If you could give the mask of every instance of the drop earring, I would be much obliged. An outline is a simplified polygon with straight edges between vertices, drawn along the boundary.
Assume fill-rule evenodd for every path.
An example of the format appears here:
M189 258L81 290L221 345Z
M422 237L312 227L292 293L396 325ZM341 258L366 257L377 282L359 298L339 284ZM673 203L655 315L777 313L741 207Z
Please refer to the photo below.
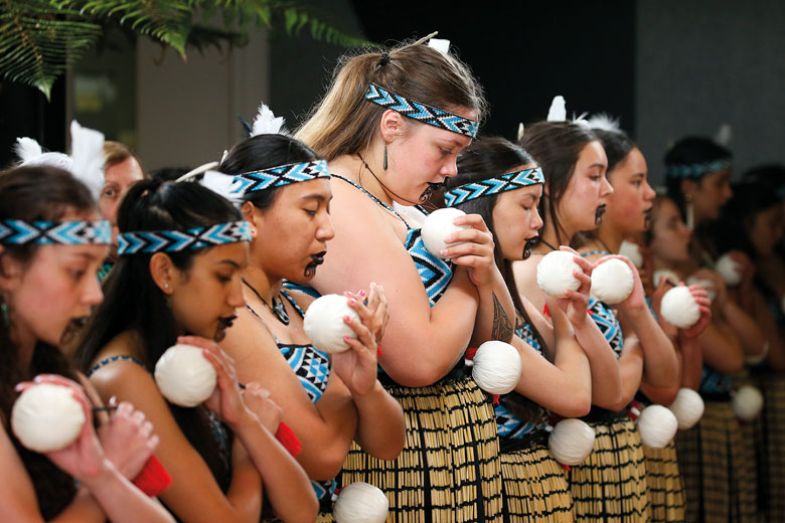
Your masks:
M386 142L384 146L383 157L383 170L387 171L388 167L388 153L387 146Z

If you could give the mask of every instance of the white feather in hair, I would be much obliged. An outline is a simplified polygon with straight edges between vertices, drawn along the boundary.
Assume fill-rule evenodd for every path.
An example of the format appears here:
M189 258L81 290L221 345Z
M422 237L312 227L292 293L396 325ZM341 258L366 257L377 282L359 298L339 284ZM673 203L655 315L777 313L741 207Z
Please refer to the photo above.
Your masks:
M525 128L524 124L520 121L518 128L517 135L517 139L519 142L523 139L525 132Z
M26 137L17 138L15 150L20 160L19 166L39 166L44 165L66 170L71 172L73 167L72 159L68 155L58 152L44 152L41 146L36 140Z
M728 123L723 123L718 130L715 137L715 141L720 145L727 147L730 143L732 139L732 126Z
M103 150L105 139L101 132L81 126L77 121L73 120L70 127L71 135L71 157L73 164L71 171L75 177L84 183L90 190L97 201L104 184L104 165L105 159Z
M559 95L553 98L546 120L549 122L563 122L567 120L566 111L566 105L564 97Z
M43 154L42 146L35 140L28 137L19 137L15 146L15 153L19 158L21 164L32 161Z
M242 193L236 190L234 182L234 176L225 174L214 170L207 170L199 183L203 186L222 196L236 206L242 205Z
M286 132L283 130L284 118L282 117L276 117L267 104L261 103L256 117L253 122L251 135L256 136L262 134L282 134Z
M618 118L614 118L606 113L600 113L589 118L588 122L591 128L611 132L619 132L621 131Z
M428 46L442 53L443 54L448 55L450 46L450 40L444 39L431 38L428 43Z

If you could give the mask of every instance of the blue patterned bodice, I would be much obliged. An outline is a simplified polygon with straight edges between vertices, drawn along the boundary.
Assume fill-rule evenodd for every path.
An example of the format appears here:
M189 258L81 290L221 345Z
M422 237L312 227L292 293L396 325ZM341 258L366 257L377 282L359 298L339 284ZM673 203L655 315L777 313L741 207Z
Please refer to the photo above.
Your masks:
M412 259L427 293L430 304L432 308L443 294L451 281L453 274L453 264L435 256L426 249L421 234L421 229L411 227L408 231L404 246Z
M733 381L731 377L716 371L704 365L702 372L699 390L700 393L710 395L726 395L730 393L733 385Z
M494 406L497 426L497 431L499 438L512 440L517 439L523 439L528 435L537 430L544 429L547 424L544 419L545 409L539 409L539 413L534 418L536 419L525 420L515 415L505 404L503 398L499 404ZM522 339L540 353L542 353L542 348L538 340L534 334L532 325L527 322L524 322L516 328L515 334ZM511 392L510 395L518 393Z
M615 314L607 305L593 297L589 298L588 311L592 319L596 324L618 358L621 354L623 346L623 333L619 322Z

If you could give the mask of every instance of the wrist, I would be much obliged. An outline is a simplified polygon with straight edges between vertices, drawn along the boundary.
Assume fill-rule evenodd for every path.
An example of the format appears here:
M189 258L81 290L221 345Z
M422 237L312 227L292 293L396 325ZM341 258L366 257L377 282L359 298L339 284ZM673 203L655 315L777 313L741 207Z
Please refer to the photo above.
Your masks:
M78 478L80 485L85 487L88 491L93 492L97 489L108 484L108 483L117 478L120 474L112 462L107 458L102 458L98 467L94 470L89 471Z
M360 410L376 400L380 395L385 393L384 389L378 379L377 379L372 387L367 392L360 394L355 392L352 396L354 402L357 408Z

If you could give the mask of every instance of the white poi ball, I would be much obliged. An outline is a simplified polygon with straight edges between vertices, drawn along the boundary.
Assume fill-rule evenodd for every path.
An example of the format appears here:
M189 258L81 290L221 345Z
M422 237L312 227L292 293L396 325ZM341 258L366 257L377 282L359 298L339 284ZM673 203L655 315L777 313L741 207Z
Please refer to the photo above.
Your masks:
M203 355L203 349L191 345L177 344L166 350L156 363L154 375L158 387L164 397L172 403L184 407L193 407L199 405L209 398L215 388L217 379L215 368Z
M305 314L303 324L305 333L319 350L329 353L342 352L350 348L344 340L344 335L353 338L357 337L353 330L343 321L344 316L348 316L355 320L360 321L359 315L348 306L348 297L336 294L327 294L313 301L308 308Z
M663 297L661 305L661 314L665 320L678 328L688 328L695 325L700 318L700 308L690 292L688 287L684 286L678 286L667 291Z
M640 251L639 245L633 242L623 241L620 246L619 254L628 258L632 262L635 267L640 268L643 266L643 257Z
M664 448L674 437L678 428L678 422L676 417L672 411L661 405L650 405L643 409L637 421L637 425L640 435L642 443L648 447L657 449Z
M663 279L671 283L675 286L678 286L680 282L680 278L679 275L672 271L667 269L662 269L654 272L653 279L653 283L655 287L659 286Z
M41 383L26 389L14 403L11 418L12 431L26 448L41 453L59 450L68 446L78 437L86 420L82 405L72 396L72 390L64 386L47 383Z
M715 265L715 269L723 278L727 285L732 286L738 285L741 281L742 275L738 264L730 255L726 254L726 255L721 256Z
M453 223L455 219L466 214L462 211L455 208L443 208L434 211L428 215L423 224L421 231L422 238L426 248L432 255L442 258L441 251L446 248L445 238L451 234L466 228L466 226L458 226Z
M548 444L550 452L559 463L572 466L582 464L592 451L595 439L595 433L591 426L581 420L574 418L568 418L557 423L554 428L549 437Z
M593 269L591 277L591 294L601 301L609 305L619 304L628 298L633 289L634 281L632 271L628 265L619 259L611 258L602 263Z
M704 279L695 277L691 277L686 280L686 283L688 286L693 285L697 285L705 289L707 293L709 300L712 301L716 298L716 291L714 282L708 279Z
M743 385L733 394L732 404L734 412L739 419L745 421L751 421L758 417L763 407L764 399L762 394L758 388L750 385Z
M388 514L389 504L387 497L379 488L364 482L356 482L344 487L340 492L334 506L333 514L337 523L381 523L385 522Z
M574 261L575 254L565 251L552 251L544 256L537 266L537 273L536 277L538 286L545 292L550 295L559 298L563 297L567 290L577 290L580 286L580 281L573 276L573 271L582 272L582 269Z
M700 395L694 390L686 388L680 388L674 401L669 407L675 416L680 430L689 430L700 420L703 415L705 408L704 402Z
M512 391L519 381L521 373L521 359L517 350L509 344L501 341L487 341L480 345L473 359L472 374L474 380L482 390L492 394L506 394Z

